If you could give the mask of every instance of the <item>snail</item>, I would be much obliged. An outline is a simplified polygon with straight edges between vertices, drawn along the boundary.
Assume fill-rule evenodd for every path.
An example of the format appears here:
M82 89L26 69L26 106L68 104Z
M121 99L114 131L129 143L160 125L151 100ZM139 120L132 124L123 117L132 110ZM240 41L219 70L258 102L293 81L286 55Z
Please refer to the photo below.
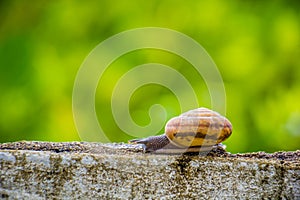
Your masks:
M198 152L209 151L217 147L222 147L221 143L225 140L231 135L232 131L232 126L229 120L222 116L218 113L209 109L201 107L193 110L191 110L171 119L168 121L165 127L165 133L161 135L155 136L151 136L146 138L138 139L134 139L129 141L130 144L142 144L144 152L149 152L167 154L191 152Z

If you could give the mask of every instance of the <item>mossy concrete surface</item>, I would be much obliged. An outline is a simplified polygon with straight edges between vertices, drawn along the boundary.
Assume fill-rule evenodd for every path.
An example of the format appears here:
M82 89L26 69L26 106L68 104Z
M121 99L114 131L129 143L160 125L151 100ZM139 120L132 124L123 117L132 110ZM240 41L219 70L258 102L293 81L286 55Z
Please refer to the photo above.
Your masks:
M0 144L0 198L9 199L259 199L263 198L278 199L300 199L300 151L290 152L278 152L273 154L259 153L238 154L222 153L217 152L206 155L164 155L146 154L142 152L141 146L122 144L106 144L79 142L63 143L34 142L17 142Z

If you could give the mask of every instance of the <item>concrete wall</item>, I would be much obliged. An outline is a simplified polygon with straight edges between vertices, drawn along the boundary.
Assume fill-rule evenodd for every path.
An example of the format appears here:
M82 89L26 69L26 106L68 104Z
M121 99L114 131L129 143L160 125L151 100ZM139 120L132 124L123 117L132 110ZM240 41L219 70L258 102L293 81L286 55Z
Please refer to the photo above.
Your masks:
M300 199L300 151L292 152L284 152L272 154L259 153L245 154L211 154L207 156L191 155L163 155L143 154L139 146L135 146L123 144L70 143L18 142L14 143L0 144L0 197L11 199L51 199L55 198L62 199L184 199L254 199L268 198L277 199Z

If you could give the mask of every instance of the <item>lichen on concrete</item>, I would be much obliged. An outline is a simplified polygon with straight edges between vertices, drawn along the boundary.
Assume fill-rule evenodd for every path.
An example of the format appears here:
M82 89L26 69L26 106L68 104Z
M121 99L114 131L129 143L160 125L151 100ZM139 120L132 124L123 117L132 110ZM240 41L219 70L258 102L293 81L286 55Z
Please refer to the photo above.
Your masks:
M269 154L263 152L243 154L232 154L224 152L212 152L206 155L165 155L145 154L140 146L124 144L107 144L80 142L62 143L40 142L23 142L0 144L0 197L11 199L135 199L257 199L265 198L276 199L300 199L300 151L290 152L280 152Z

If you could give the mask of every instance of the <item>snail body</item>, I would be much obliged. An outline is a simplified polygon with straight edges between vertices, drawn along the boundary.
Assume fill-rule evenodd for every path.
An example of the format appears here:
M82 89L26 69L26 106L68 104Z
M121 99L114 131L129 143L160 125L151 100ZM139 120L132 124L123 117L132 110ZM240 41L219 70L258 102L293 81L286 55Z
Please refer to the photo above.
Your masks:
M232 126L228 119L227 119L216 112L203 107L197 109L191 110L169 120L165 127L165 131L164 135L152 136L146 138L130 140L129 142L133 144L142 144L145 152L164 153L175 153L194 152L209 151L213 148L219 146L221 142L225 140L231 135L232 131Z

